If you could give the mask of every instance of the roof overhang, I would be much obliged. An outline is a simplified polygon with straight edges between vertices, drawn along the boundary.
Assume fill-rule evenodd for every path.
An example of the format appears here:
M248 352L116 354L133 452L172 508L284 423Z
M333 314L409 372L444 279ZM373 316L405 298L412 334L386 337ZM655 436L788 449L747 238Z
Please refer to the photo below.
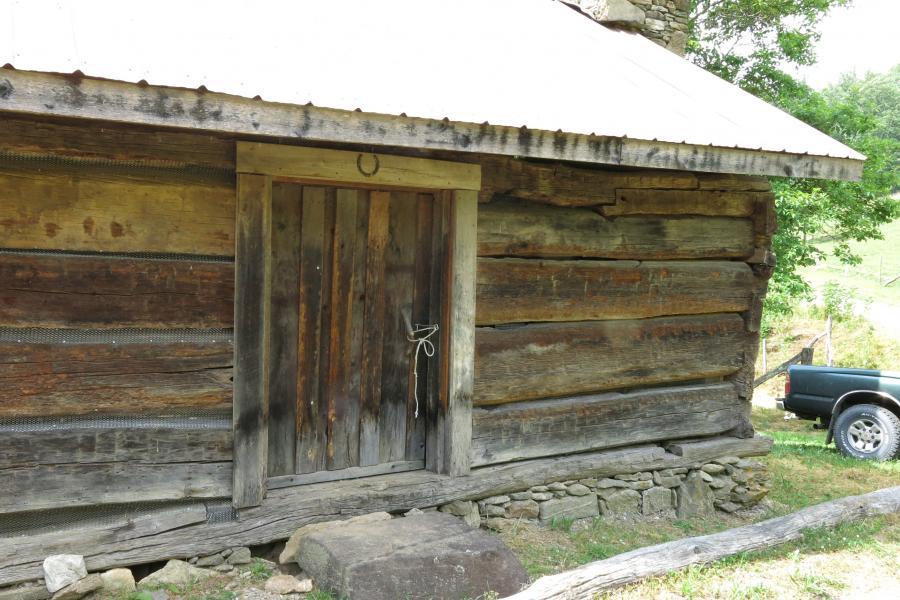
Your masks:
M197 130L242 136L288 138L312 143L327 142L513 156L622 166L739 174L855 180L861 177L863 161L857 159L612 137L463 122L381 114L272 102L221 93L93 78L79 74L59 74L2 68L0 72L0 111L39 116L98 120L109 122Z

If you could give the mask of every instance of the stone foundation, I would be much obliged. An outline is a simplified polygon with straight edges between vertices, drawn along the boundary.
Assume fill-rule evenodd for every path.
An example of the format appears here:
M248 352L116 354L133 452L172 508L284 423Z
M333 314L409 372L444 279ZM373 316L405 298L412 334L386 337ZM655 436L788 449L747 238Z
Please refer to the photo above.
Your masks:
M607 518L687 518L712 514L718 511L729 513L754 506L768 493L770 486L768 471L764 463L734 456L728 456L687 467L619 474L609 478L570 480L534 486L517 492L487 497L476 501L457 501L441 506L439 510L464 518L472 526L480 525L499 530L511 524L513 520L525 519L549 523L556 519Z
M679 55L684 55L688 28L690 4L689 0L576 0L582 10L598 21L612 27L639 31L643 35Z

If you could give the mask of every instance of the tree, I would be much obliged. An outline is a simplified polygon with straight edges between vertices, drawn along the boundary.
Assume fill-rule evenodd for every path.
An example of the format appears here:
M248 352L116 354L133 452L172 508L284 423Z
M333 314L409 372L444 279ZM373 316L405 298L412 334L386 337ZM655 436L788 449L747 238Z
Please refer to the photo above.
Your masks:
M798 271L825 257L820 245L825 240L835 241L834 254L841 261L850 265L860 261L850 250L849 242L881 238L880 226L900 216L897 203L889 195L900 186L897 167L900 154L900 90L897 86L900 66L885 75L869 75L861 80L851 77L820 93L782 71L782 66L814 64L818 24L830 9L848 4L848 0L694 0L686 55L695 63L732 82L868 156L861 182L837 182L807 179L772 178L779 228L772 241L778 263L769 287L764 316L766 320L789 313L798 299L810 296L811 288Z

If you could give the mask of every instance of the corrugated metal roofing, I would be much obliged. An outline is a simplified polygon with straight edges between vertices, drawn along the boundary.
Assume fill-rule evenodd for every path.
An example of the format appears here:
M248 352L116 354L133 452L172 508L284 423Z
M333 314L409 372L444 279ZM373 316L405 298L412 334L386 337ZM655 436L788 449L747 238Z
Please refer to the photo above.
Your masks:
M8 62L20 69L51 72L83 71L87 75L120 80L209 90L285 103L421 117L585 134L863 160L863 155L636 34L607 29L555 0L365 0L274 2L266 0L224 2L158 0L150 3L92 0L71 3L46 0L4 0L0 6L0 64Z

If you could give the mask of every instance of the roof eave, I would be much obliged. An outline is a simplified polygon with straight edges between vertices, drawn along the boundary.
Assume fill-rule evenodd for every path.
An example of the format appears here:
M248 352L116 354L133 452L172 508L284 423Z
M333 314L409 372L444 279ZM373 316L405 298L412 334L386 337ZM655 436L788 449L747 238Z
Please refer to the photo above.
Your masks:
M361 144L526 157L623 166L704 172L852 180L860 179L864 161L858 159L709 146L538 130L495 125L380 114L269 102L220 93L92 78L78 73L71 75L4 69L0 69L0 111L208 131L237 135L291 138L304 141Z

